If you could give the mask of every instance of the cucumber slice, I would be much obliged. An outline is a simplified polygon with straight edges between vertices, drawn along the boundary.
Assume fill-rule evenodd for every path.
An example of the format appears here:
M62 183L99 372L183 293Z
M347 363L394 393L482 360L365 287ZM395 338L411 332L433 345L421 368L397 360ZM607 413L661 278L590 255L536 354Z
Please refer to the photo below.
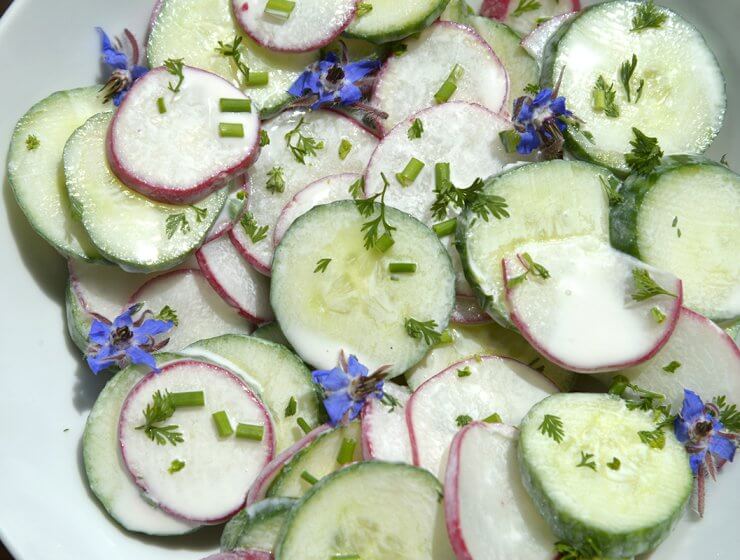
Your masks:
M632 21L640 4L636 2L612 1L587 8L561 30L550 42L543 67L542 84L552 87L563 71L560 95L567 97L569 109L586 122L586 127L593 136L593 143L572 126L566 134L567 146L576 157L604 165L621 174L629 172L623 155L631 150L632 128L636 127L650 136L657 137L665 154L702 153L711 143L722 125L726 105L724 80L716 59L697 30L676 13L666 8L658 8L667 18L660 28L631 32ZM594 111L593 88L599 76L614 84L620 113L618 118L609 117L602 111ZM630 61L635 54L639 60L632 81L632 102L628 101L619 77L621 63ZM645 80L643 93L636 103L634 96L641 78ZM593 56L582 56L585 51Z
M372 7L371 11L356 18L345 32L347 36L363 39L376 43L384 43L399 40L425 29L435 21L446 7L449 0L406 0L402 2L391 0L368 0L364 2Z
M90 488L112 518L127 530L152 535L181 535L195 530L199 525L174 518L145 500L138 487L130 477L123 463L118 442L118 422L123 403L131 390L150 370L140 366L129 366L109 380L98 397L88 417L82 441L82 451L84 466ZM156 359L159 367L177 360L178 356L170 354L159 354Z
M92 318L84 309L72 286L71 278L68 279L65 291L65 313L68 332L71 339L81 352L85 353L88 345L88 334L91 326Z
M476 33L469 28L450 22L437 22L415 38L407 41L407 50L399 55L391 56L380 71L375 84L372 100L374 106L388 114L388 118L382 124L387 131L411 115L435 104L435 95L447 80L457 64L462 68L462 74L456 81L456 88L449 100L476 103L494 112L498 112L505 104L509 90L507 74L503 66L489 45Z
M272 342L285 346L287 348L292 350L292 348L282 332L279 325L275 322L259 326L252 334L253 337Z
M681 516L692 491L693 477L686 451L674 436L672 429L664 431L665 445L661 448L654 448L641 441L639 431L651 432L656 429L652 412L628 409L624 400L610 395L572 393L551 396L534 407L527 415L521 425L518 455L524 485L557 537L579 548L590 542L598 547L603 557L630 557L652 550L664 539ZM559 444L540 430L546 414L559 418L562 422L563 438ZM582 459L582 453L590 454L595 469L576 467ZM619 459L619 468L615 470L607 465Z
M101 113L92 117L71 136L64 148L64 168L68 192L73 205L92 241L105 257L128 269L146 272L167 269L184 260L203 240L225 203L227 194L225 189L208 196L196 205L206 212L203 217L190 208L153 202L126 187L113 175L106 161L106 135L113 113Z
M520 8L528 5L522 0L484 0L480 11L481 15L494 18L503 21L520 34L527 34L540 25L541 20L580 9L580 0L539 0L534 3L529 3L529 9L521 10Z
M547 45L550 40L564 24L570 21L575 17L576 13L572 12L556 16L540 24L521 40L521 44L522 48L531 55L540 67L543 63Z
M356 443L352 462L362 461L362 452L360 444L361 431L359 422L352 422L346 426L339 426L318 436L308 445L297 451L282 467L267 489L267 497L288 497L299 498L305 494L313 485L302 476L307 473L319 480L344 466L338 462L338 456L344 440L351 439Z
M293 54L275 52L260 46L242 32L235 21L230 2L223 0L164 0L160 11L156 16L147 44L147 59L152 68L162 66L165 60L172 58L183 58L186 64L216 73L242 89L259 109L261 116L265 118L278 112L294 98L286 92L305 68L317 59L317 53ZM242 60L253 72L269 72L268 85L258 87L242 86L243 77L232 60L217 53L218 42L231 43L236 35L242 38Z
M272 553L277 543L278 536L287 517L298 500L287 498L270 498L252 505L236 514L225 526L221 537L220 546L222 551L229 551L247 549L263 551Z
M362 225L368 220L360 215L353 201L340 201L312 209L293 223L276 251L271 287L271 303L285 336L305 361L321 369L335 368L341 350L354 355L372 371L384 365L391 366L391 375L401 373L417 362L429 348L427 343L408 334L405 325L407 320L434 321L437 333L446 328L454 303L454 276L449 257L433 232L410 216L387 206L385 213L387 221L396 229L393 233L394 245L385 252L364 248ZM395 279L387 270L391 262L413 262L417 264L417 272ZM332 259L323 273L315 272L318 260L326 258Z
M411 464L413 459L408 427L406 420L406 406L410 397L410 392L408 388L386 380L383 387L384 394L394 398L397 404L390 407L376 399L369 399L363 408L361 421L362 433L362 447L364 460L380 460L406 463Z
M608 240L609 203L601 181L617 182L606 169L574 161L553 160L519 167L488 179L485 193L502 197L507 201L510 218L503 220L479 221L471 211L464 212L458 222L457 244L467 279L476 292L485 310L497 321L506 327L510 325L504 299L501 263L504 256L517 252L517 248L529 242L554 240L587 235L603 240Z
M233 335L226 335L199 341L182 351L188 355L201 357L227 368L246 373L258 386L261 397L272 413L276 437L276 450L281 451L300 439L304 435L296 423L298 417L304 418L309 425L315 426L320 422L321 412L318 390L313 382L308 368L291 352L282 345L252 337ZM286 417L286 410L292 398L296 403L296 412Z
M455 557L450 547L445 531L442 513L442 487L428 472L407 465L379 462L365 462L343 469L315 485L291 513L284 527L275 556L277 560L323 560L353 553L364 560L450 560Z
M544 359L521 335L514 331L494 324L480 326L470 325L452 325L448 330L452 338L452 343L437 346L431 349L420 363L405 372L405 376L410 389L415 390L428 379L456 363L477 355L495 355L506 356L524 363L542 374L550 380L562 391L571 391L575 381L575 375Z
M725 167L700 157L675 156L669 158L648 177L631 177L620 191L622 200L611 209L611 242L616 248L629 253L656 267L672 271L684 281L684 305L715 320L729 320L740 316L740 220L740 177Z
M90 117L105 109L96 86L57 92L34 105L17 123L12 135L7 164L8 180L19 206L37 233L64 256L88 260L98 260L102 258L82 226L75 218L65 186L64 174L60 170L64 145L70 135ZM35 137L39 143L34 149L29 149L26 143L30 137Z
M247 197L246 178L235 181L231 184L227 200L225 204L208 233L205 241L208 242L220 236L239 223L244 213Z
M431 378L416 390L409 401L406 414L413 456L414 464L425 468L443 480L447 461L446 454L455 435L464 424L461 418L467 417L467 422L486 419L496 413L504 423L517 425L533 405L549 395L557 392L557 388L542 375L518 361L496 356L479 356L455 364Z

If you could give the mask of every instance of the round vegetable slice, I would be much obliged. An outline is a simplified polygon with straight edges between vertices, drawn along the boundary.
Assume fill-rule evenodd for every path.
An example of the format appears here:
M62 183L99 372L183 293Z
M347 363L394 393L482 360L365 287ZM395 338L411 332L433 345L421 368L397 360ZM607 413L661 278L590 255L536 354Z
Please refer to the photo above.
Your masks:
M362 224L380 218L380 204L368 207L374 215L364 218L353 201L340 201L314 208L295 221L276 250L271 287L272 307L286 337L305 361L319 368L330 369L336 366L340 351L354 355L371 370L389 364L392 373L401 373L418 361L447 325L454 303L454 276L449 258L433 232L412 217L390 207L385 207L385 218L391 227L394 244L382 253L380 244L366 249ZM415 272L393 275L388 271L392 263L416 264ZM378 238L385 235L378 225Z
M383 387L384 395L389 396L393 399L392 404L383 403L377 399L369 399L363 408L361 424L362 428L362 443L363 459L368 460L380 460L412 463L411 445L408 428L406 421L406 408L410 395L408 388L386 380Z
M547 43L563 25L573 19L577 13L569 12L554 17L540 24L521 40L521 47L534 58L538 65L542 66L546 50Z
M481 15L503 21L519 33L526 34L541 25L541 20L555 17L561 14L580 10L580 0L539 0L535 2L525 2L521 0L484 0L480 11Z
M406 0L402 3L391 0L369 0L362 3L370 6L369 11L363 14L361 7L356 17L345 32L348 36L366 40L375 43L385 43L402 39L425 29L434 22L445 8L448 0Z
M182 519L203 523L219 523L230 517L243 506L249 489L261 470L273 458L274 440L272 421L268 411L247 385L233 373L211 364L189 360L165 366L160 372L152 372L137 383L124 402L119 423L119 439L124 462L134 480L150 498L166 511ZM154 420L157 416L147 414L149 410L157 410L157 397L165 398L199 390L208 406L187 404L182 406L176 405L170 417ZM249 437L240 437L241 426L250 426ZM228 433L215 418L221 413L228 428ZM179 442L173 438L175 433L180 434Z
M673 156L647 177L631 176L620 190L620 200L611 209L611 242L616 248L629 253L658 268L672 271L684 281L684 305L713 319L726 320L740 316L740 244L736 243L740 236L740 177L726 167L700 157Z
M275 547L281 529L288 514L298 501L290 498L271 498L263 500L244 509L237 514L225 525L220 544L222 551L228 551L248 549L272 553Z
M290 514L283 531L275 556L277 560L323 560L341 555L359 555L361 559L374 560L393 558L399 560L450 560L454 558L445 532L441 509L442 487L429 473L408 465L379 462L364 462L342 469L315 485Z
M664 539L681 516L692 490L693 478L688 455L671 430L662 431L656 427L652 411L629 409L624 400L611 395L572 393L551 396L534 407L522 421L518 450L519 465L525 487L557 537L577 548L588 546L600 551L599 556L619 558L636 556L654 548Z

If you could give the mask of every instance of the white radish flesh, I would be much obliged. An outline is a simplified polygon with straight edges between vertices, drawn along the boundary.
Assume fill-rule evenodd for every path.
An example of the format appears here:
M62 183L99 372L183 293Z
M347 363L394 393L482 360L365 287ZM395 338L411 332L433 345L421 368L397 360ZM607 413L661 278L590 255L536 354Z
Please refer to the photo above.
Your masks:
M523 3L519 0L484 0L480 14L486 16L503 21L519 33L527 34L538 26L538 21L542 18L548 18L566 13L580 10L580 0L539 0L536 4L536 9L527 11L520 11L519 7Z
M196 254L201 270L206 278L213 288L226 303L238 310L240 314L252 323L260 324L272 321L274 317L269 301L269 279L258 272L243 258L234 246L228 235L223 235L204 245Z
M518 253L504 260L504 275L506 286L506 297L512 320L524 337L545 357L564 368L584 373L619 370L643 362L654 356L668 340L678 320L682 299L682 282L670 273L660 271L613 249L599 240L585 237L571 240L532 244L521 247ZM659 286L673 295L657 295L641 301L634 300L632 296L637 291L633 270L645 270ZM523 253L528 253L533 261L545 267L551 276L545 280L531 273L513 285L511 280L527 272L521 261Z
M225 185L229 179L249 166L259 153L259 118L256 111L233 112L220 109L220 99L233 99L245 103L249 99L241 91L219 76L206 71L184 66L182 83L177 94L169 89L178 83L178 78L163 68L154 69L136 82L114 117L108 135L108 154L110 163L117 176L130 187L155 200L179 204L194 202ZM222 123L238 125L241 129L240 136L224 137L219 130ZM165 112L161 112L159 98L163 100Z
M230 189L226 203L217 217L207 235L205 241L206 243L220 236L229 230L238 223L242 216L246 205L246 197L247 193L246 186L246 178L237 178Z
M119 427L119 438L124 461L133 478L150 498L166 511L180 518L206 523L217 523L227 518L243 506L248 490L264 466L271 460L274 450L274 438L271 418L266 408L243 381L232 373L211 364L194 361L182 361L162 368L161 373L151 372L134 387L123 405ZM144 411L157 391L182 392L203 390L206 406L178 408L167 422L178 426L184 441L175 445L159 445L136 427L144 424ZM263 426L262 440L232 437L219 437L211 412L225 411L233 428L239 423ZM175 460L186 463L181 470L170 473L168 469Z
M485 419L496 413L505 424L517 425L533 405L549 395L558 392L556 387L542 375L522 363L512 359L495 356L483 356L456 363L427 381L413 393L406 408L406 416L410 434L415 465L423 467L442 479L447 462L447 453L450 443L462 424L460 417L467 416L474 421Z
M537 62L541 67L545 53L545 49L548 42L562 25L572 20L576 14L573 12L559 15L539 25L521 40L521 45Z
M445 481L445 511L448 534L457 558L467 560L506 560L517 558L552 560L553 543L557 540L537 510L522 484L516 452L518 430L502 424L487 424L475 422L462 429L455 437L451 446Z
M450 319L452 323L477 325L491 323L491 319L489 315L482 310L473 297L463 296L457 296L456 303Z
M368 460L381 460L386 461L412 463L411 447L405 412L410 395L410 391L405 387L386 381L384 385L384 392L398 402L394 406L390 407L376 399L369 399L363 410L361 423L363 459Z

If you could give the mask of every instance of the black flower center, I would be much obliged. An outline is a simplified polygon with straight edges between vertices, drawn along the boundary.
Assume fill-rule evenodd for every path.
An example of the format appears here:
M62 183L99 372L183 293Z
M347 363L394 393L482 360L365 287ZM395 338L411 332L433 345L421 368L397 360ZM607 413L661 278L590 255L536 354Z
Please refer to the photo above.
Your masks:
M345 76L345 71L341 65L334 65L327 71L326 76L326 81L332 84L336 84L344 80Z
M699 438L703 438L707 436L711 432L713 428L711 421L700 421L695 424L694 429L695 434Z
M112 335L112 343L117 346L119 346L129 341L133 337L133 333L128 326L117 328Z

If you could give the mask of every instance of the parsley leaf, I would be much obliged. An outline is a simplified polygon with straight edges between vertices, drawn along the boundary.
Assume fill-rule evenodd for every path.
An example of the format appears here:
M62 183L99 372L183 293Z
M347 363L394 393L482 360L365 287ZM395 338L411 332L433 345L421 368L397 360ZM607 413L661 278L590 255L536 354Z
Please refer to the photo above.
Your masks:
M590 453L586 453L581 450L581 458L580 462L575 467L584 467L592 469L594 471L596 471L596 464L593 460L594 455Z
M168 89L174 93L179 92L184 79L183 71L184 63L182 58L177 59L167 59L163 63L168 72L178 79L177 84L173 86L172 82L168 82Z
M241 72L243 76L243 83L247 82L249 78L249 74L250 70L247 65L242 62L241 58L242 54L239 48L242 42L243 37L239 35L235 35L234 40L230 43L225 43L221 41L218 41L218 46L215 51L225 57L233 60L238 72Z
M562 420L558 416L545 414L541 423L538 428L541 433L553 439L557 444L561 443L564 437L564 433Z
M38 138L34 135L28 135L25 142L26 147L28 151L32 151L36 149L40 146L40 142Z
M638 435L641 441L646 444L652 448L657 449L664 449L666 439L662 427L659 427L652 431L638 431Z
M190 225L184 211L179 213L173 214L167 217L165 224L165 232L168 239L172 238L176 232L187 233L191 231Z
M599 179L602 185L603 190L607 197L609 204L612 205L622 202L623 198L621 194L619 193L617 188L619 184L619 182L614 176L610 176L609 179L605 178L603 175L599 175Z
M667 14L661 11L653 4L653 0L650 0L637 7L637 12L632 21L633 26L631 31L636 32L651 28L660 28L667 19Z
M550 278L550 272L542 265L535 262L529 254L526 252L516 256L525 269L524 273L509 280L508 281L509 288L515 286L524 281L529 274L531 274L544 280Z
M519 3L516 8L511 14L511 17L518 17L528 12L534 11L538 10L541 6L540 2L536 0L519 0Z
M725 396L717 396L712 401L719 411L719 420L724 426L726 431L736 433L740 433L740 411L738 411L735 404L729 405Z
M681 363L675 360L673 360L668 364L661 369L666 372L671 374L675 373L677 369L681 367Z
M539 93L540 89L538 85L533 83L528 83L524 88L524 93L531 94L529 95L535 96Z
M386 219L386 208L384 200L386 192L389 186L389 182L383 173L380 174L385 185L381 192L364 199L357 198L355 202L357 209L362 216L368 218L372 216L376 209L376 202L379 198L379 211L377 217L364 223L361 229L364 234L364 247L368 250L376 246L381 250L387 250L393 243L392 233L396 228L390 225ZM382 225L384 233L379 236L379 229ZM379 244L381 239L385 240Z
M456 425L461 428L469 424L473 421L472 417L468 415L460 415L456 417Z
M171 394L167 390L163 395L160 391L156 391L152 397L152 403L148 404L143 413L145 419L145 423L135 428L137 430L143 430L145 434L150 440L154 441L159 445L166 445L168 441L174 446L184 441L182 434L176 430L180 427L175 425L160 426L156 425L168 419L174 414L175 410L174 400Z
M625 161L632 171L640 175L648 175L660 164L663 153L659 145L657 138L647 136L638 129L633 127L632 129L635 139L630 142L632 149L631 153L625 154Z
M249 211L241 218L240 224L244 231L254 244L264 240L267 236L267 232L270 226L264 226L260 227L257 223L253 215Z
M408 335L412 338L425 341L424 342L429 345L436 344L440 341L442 335L435 330L438 326L435 320L423 321L419 321L413 318L407 318L405 321L404 326Z
M165 305L158 313L155 318L162 321L169 321L173 323L173 325L178 326L179 324L179 320L176 311L169 306L170 305Z
M604 111L605 115L609 117L615 118L620 116L620 111L618 106L615 101L616 97L616 93L613 83L607 83L603 76L599 75L592 92L593 100L593 108L597 111Z
M633 300L640 302L659 295L665 295L676 298L677 296L663 288L651 277L647 270L643 269L635 268L632 271L636 291L631 296Z
M417 139L421 138L424 132L423 123L420 118L415 118L412 123L412 124L407 133L407 135L410 140Z
M358 6L356 12L356 17L361 17L370 13L373 9L373 5L367 2L361 2Z
M606 466L612 470L619 470L621 466L621 462L617 457L613 457L612 461L607 463Z
M266 183L266 189L274 194L279 193L283 193L285 189L284 169L280 166L275 166L267 172L268 179Z
M324 273L332 260L331 258L323 258L319 260L318 260L316 266L314 270L314 273Z
M496 195L484 193L485 183L481 178L476 178L468 188L464 189L458 188L450 180L437 181L434 191L437 197L430 208L434 218L440 220L447 216L448 207L452 206L462 210L468 208L478 217L488 222L491 215L497 219L501 219L511 217L507 210L508 205L503 197Z
M354 182L349 186L348 191L350 195L351 195L353 199L358 199L363 195L364 191L364 177L360 177Z
M469 366L466 366L466 367L458 369L457 371L457 375L460 379L461 378L467 377L473 374Z
M285 140L295 160L305 165L305 156L316 156L318 150L324 149L324 141L317 141L314 137L304 135L299 131L305 123L305 118L302 116L295 128L285 134Z
M200 223L206 218L207 214L207 209L201 208L194 205L190 205L189 207L194 211L197 223Z
M262 147L266 146L270 144L270 138L266 130L262 129L260 131L259 146Z
M631 80L636 69L638 61L637 56L633 53L632 59L624 62L621 66L619 74L622 85L625 90L627 97L627 101L631 103ZM645 81L642 79L640 86L640 94ZM637 102L638 98L634 101Z
M169 474L173 474L180 471L186 466L185 462L178 459L174 459L171 463L170 467L168 469Z

